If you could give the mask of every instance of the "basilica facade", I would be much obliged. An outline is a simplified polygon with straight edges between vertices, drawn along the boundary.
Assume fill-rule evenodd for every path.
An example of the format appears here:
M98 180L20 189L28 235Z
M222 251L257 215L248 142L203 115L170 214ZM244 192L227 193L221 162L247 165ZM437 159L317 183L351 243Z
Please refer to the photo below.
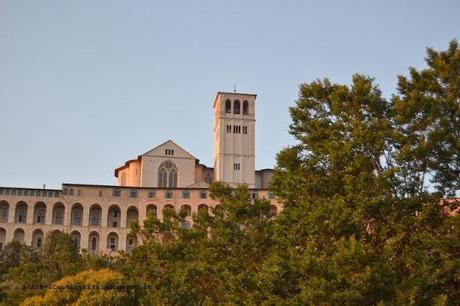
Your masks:
M114 174L117 180L118 185L63 184L61 189L37 189L14 187L0 187L0 250L10 241L16 240L39 249L43 244L47 232L56 230L69 233L77 242L81 249L87 249L89 253L116 253L122 250L128 252L134 248L137 242L128 236L131 223L137 221L141 226L149 213L162 220L162 211L166 208L187 211L187 217L181 226L188 227L193 226L193 215L202 209L207 210L220 204L209 197L208 188L213 181L220 181L234 187L241 184L248 184L252 198L266 198L271 202L273 214L283 208L269 189L269 183L273 173L272 169L255 170L255 105L256 95L239 93L218 92L213 105L214 113L214 166L209 167L200 163L198 159L186 150L171 140L165 142L116 168Z

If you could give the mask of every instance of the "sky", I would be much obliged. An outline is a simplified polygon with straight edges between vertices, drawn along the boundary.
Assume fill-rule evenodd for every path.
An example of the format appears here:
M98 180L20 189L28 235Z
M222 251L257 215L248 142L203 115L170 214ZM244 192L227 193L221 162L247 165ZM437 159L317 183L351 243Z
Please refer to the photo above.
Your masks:
M277 152L297 142L288 132L290 122L289 109L297 100L299 84L326 77L334 82L349 84L354 73L361 73L374 77L387 98L396 92L397 75L407 75L409 67L425 68L426 47L445 51L451 39L460 39L460 1L367 1L276 1L220 0L198 1L44 1L0 0L0 186L39 188L44 184L49 188L61 188L61 183L116 184L114 173L115 168L169 139L177 143L209 166L213 166L213 103L217 91L233 91L234 83L238 92L256 93L256 169L274 167Z

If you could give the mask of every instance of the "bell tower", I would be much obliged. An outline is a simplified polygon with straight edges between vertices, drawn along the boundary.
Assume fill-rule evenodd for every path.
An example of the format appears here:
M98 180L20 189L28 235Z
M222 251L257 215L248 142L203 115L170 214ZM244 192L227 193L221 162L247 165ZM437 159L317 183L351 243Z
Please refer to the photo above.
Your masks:
M213 106L215 119L214 130L214 172L215 180L223 182L233 186L246 183L250 189L255 187L255 104L256 94L218 92Z

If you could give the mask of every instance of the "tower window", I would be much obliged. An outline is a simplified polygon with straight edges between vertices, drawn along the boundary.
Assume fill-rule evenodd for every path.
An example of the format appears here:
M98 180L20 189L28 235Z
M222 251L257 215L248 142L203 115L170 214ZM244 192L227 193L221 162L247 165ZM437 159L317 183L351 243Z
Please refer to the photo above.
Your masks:
M174 154L174 149L165 149L165 155L173 156Z
M234 163L234 170L236 171L240 170L240 163Z
M247 126L243 126L243 134L247 134L248 130Z
M241 104L239 100L235 100L234 103L234 114L240 114L240 106L241 108L240 104Z
M225 113L231 113L231 102L230 100L226 100L225 105Z
M231 125L227 125L226 128L227 133L231 133L232 129L232 126Z
M249 108L248 101L244 100L246 101L243 101L243 115L248 115L249 111Z

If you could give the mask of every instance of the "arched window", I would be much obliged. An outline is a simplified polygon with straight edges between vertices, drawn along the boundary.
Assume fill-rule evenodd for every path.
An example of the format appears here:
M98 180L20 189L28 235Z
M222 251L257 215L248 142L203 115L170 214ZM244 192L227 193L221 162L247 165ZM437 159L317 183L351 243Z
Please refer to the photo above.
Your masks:
M13 236L13 241L17 241L23 244L24 244L25 240L24 242L25 233L23 229L19 228L15 230Z
M92 226L100 226L101 224L102 209L101 208L98 204L93 204L90 209L90 213L89 218L90 216L89 225Z
M240 102L239 100L235 100L234 103L234 114L240 114L240 109L241 107Z
M231 102L228 98L228 100L226 100L225 105L225 113L231 113Z
M174 163L169 160L163 162L160 166L158 170L158 186L161 187L166 188L164 187L172 188L177 187L177 179L178 173L177 168Z
M4 228L0 228L0 252L4 250L3 249L6 243L6 230Z
M109 208L108 212L107 227L120 227L121 213L121 211L118 205L113 205Z
M126 252L129 253L132 251L137 244L137 241L135 237L130 237L129 234L126 238Z
M249 113L249 108L248 101L244 100L246 101L243 101L243 115L248 115Z
M186 217L190 217L192 214L191 207L188 205L186 204L181 206L181 211Z
M76 203L72 206L71 213L71 225L75 225L80 226L82 225L83 212L83 208L81 204L77 203Z
M42 246L43 242L44 235L42 230L38 229L37 229L33 232L32 239L32 247L35 248L39 248Z
M76 231L76 230L71 233L71 238L75 243L78 248L79 249L80 249L81 237L80 231Z
M61 203L56 203L53 208L52 219L52 224L62 225L64 222L64 216L65 208L63 204Z
M126 226L129 227L130 227L132 223L138 222L139 216L138 210L136 207L132 206L128 208L127 213L127 219Z
M18 223L26 223L27 215L27 204L24 202L20 202L16 204L15 218L15 222Z
M109 249L112 251L117 251L118 249L118 235L115 233L113 232L109 234L107 238L107 249Z
M200 204L198 207L198 213L201 214L207 214L208 212L208 206L205 204Z
M99 235L98 233L93 231L93 232L90 233L88 240L88 247L89 253L93 254L98 252L99 250Z
M35 204L34 211L34 218L33 223L36 224L45 224L46 214L46 204L42 202L38 202Z
M8 202L4 201L1 201L0 204L0 222L8 223L9 206Z
M149 204L147 207L147 217L150 213L154 218L157 218L157 209L156 205L152 204Z

